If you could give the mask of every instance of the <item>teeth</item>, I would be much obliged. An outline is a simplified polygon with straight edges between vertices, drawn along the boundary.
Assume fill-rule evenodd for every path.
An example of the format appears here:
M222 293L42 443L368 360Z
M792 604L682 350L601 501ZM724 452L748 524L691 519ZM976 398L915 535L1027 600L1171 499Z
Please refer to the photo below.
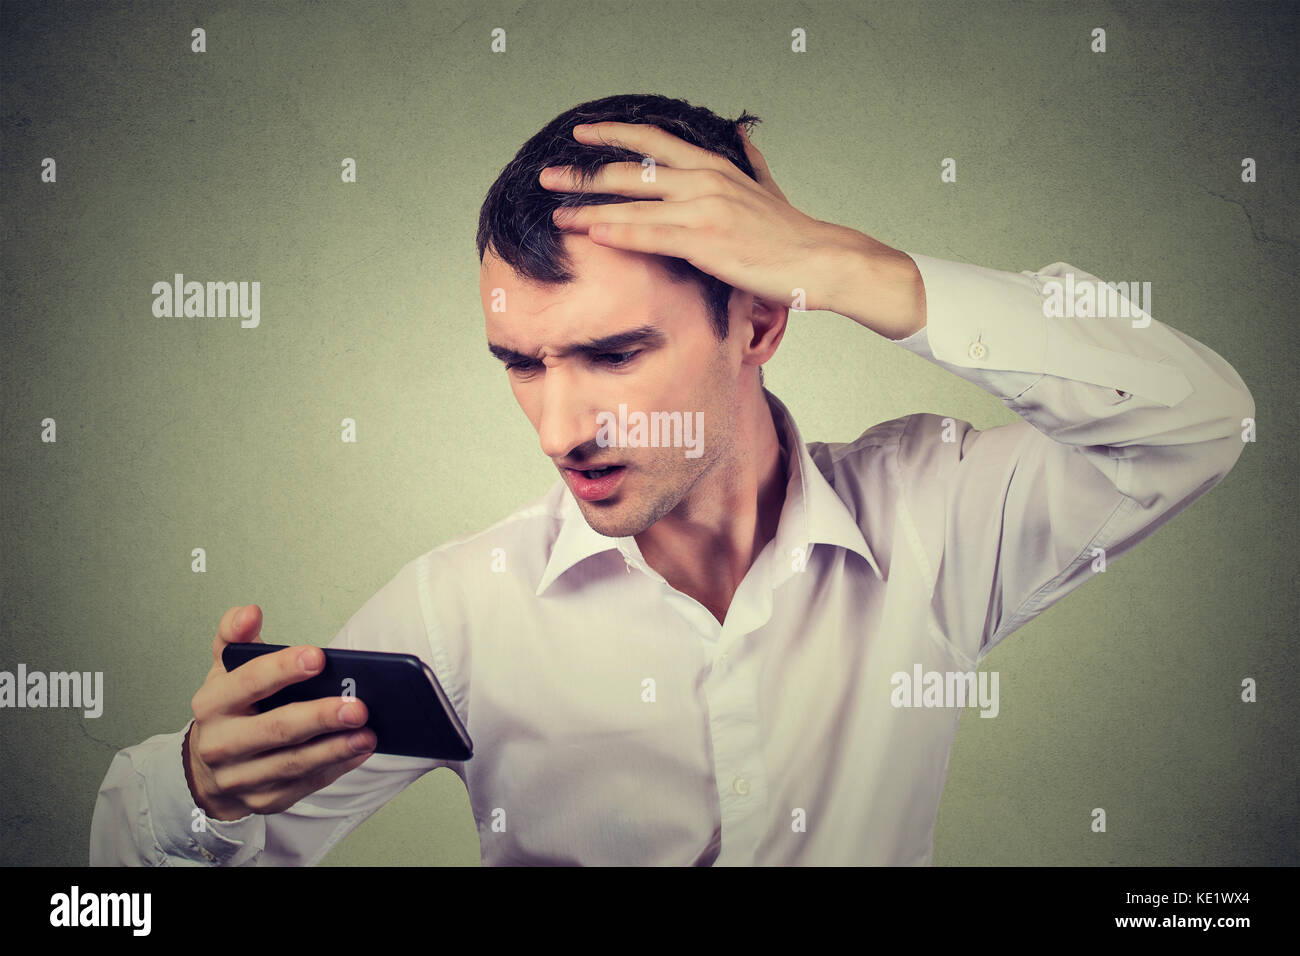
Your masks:
M582 472L584 476L590 479L595 479L608 473L612 469L607 467L602 469L586 471Z

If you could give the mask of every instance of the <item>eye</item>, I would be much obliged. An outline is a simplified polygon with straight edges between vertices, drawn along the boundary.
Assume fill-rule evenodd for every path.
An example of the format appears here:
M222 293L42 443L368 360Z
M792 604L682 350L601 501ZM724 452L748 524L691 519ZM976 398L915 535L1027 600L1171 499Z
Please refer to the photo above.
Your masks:
M523 381L537 374L537 366L542 363L533 362L506 362L506 375L515 377L518 380Z
M604 353L595 357L597 361L610 367L622 367L627 365L635 356L639 354L639 350L635 351L616 353Z

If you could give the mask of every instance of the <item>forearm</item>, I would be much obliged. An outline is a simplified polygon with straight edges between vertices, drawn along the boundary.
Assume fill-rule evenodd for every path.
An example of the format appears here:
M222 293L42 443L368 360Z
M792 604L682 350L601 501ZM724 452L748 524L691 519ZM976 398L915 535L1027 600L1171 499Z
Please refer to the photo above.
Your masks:
M833 274L828 286L833 290L829 310L848 317L863 326L892 340L904 339L926 326L926 299L922 277L913 259L905 252L888 246L860 232L840 226L832 226Z

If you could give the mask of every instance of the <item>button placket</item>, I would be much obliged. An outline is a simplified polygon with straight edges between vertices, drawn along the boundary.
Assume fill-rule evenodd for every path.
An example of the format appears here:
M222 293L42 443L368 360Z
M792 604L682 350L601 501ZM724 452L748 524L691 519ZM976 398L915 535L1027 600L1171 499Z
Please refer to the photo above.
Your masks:
M716 653L714 678L706 683L710 729L713 745L715 783L720 802L723 850L718 861L724 865L749 865L753 863L754 851L766 827L766 789L764 773L762 740L759 731L761 722L756 704L754 689L745 676L721 664L741 649L733 645ZM728 635L722 640L735 639L735 635Z

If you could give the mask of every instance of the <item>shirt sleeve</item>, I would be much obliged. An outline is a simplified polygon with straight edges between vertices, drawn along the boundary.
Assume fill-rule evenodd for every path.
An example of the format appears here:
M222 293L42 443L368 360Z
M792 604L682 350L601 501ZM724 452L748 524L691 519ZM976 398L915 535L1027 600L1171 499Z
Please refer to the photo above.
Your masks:
M356 768L277 815L252 814L228 823L207 816L195 806L185 775L180 751L188 725L182 731L153 737L117 753L99 790L92 819L90 865L236 866L315 865L337 843L383 805L428 771L447 765L464 778L463 762L375 754ZM423 558L411 561L349 620L328 647L411 653L430 663L444 689L460 684L446 671L448 659L438 645L438 635L427 627L419 575L426 568Z
M899 446L905 506L932 589L933 623L970 664L976 664L1001 640L1127 552L1220 481L1241 456L1243 419L1255 417L1252 396L1234 369L1212 349L1150 316L1149 285L1138 295L1113 297L1113 290L1134 292L1136 285L1106 283L1062 261L1032 272L1012 273L912 254L925 286L927 325L897 344L997 396L1023 420L983 431L957 419L927 413L910 416ZM1097 294L1087 306L1088 286Z

